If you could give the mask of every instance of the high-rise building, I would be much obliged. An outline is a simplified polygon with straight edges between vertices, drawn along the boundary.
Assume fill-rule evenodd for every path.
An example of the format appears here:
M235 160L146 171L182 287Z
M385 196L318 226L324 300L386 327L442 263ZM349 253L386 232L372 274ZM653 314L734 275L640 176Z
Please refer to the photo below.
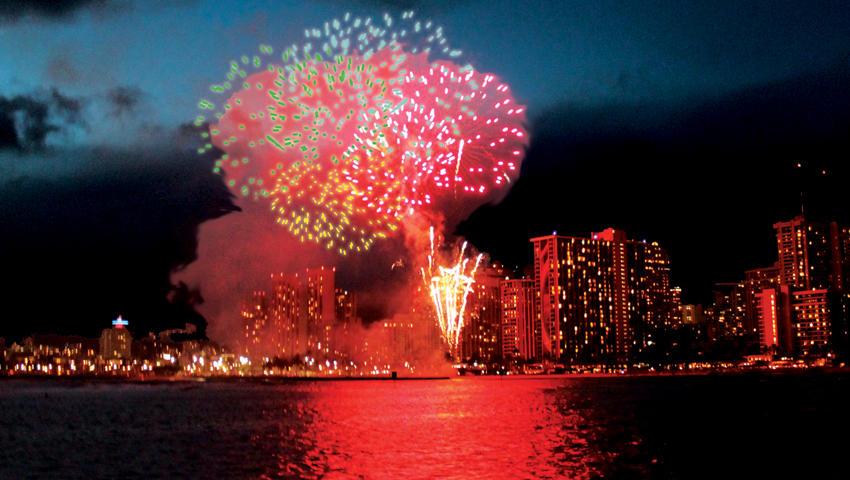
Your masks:
M302 292L306 305L307 325L310 348L314 346L318 350L328 352L333 332L335 313L335 268L320 267L305 270L302 279Z
M744 322L744 331L747 338L757 342L760 350L764 352L791 353L793 348L793 336L791 316L792 312L790 305L790 291L788 286L781 283L780 267L778 261L774 266L745 271L744 294L745 309Z
M410 303L407 309L411 314L413 318L415 335L419 338L417 343L421 346L420 352L444 352L447 348L442 336L441 330L434 316L433 307L430 296L425 293L425 286L422 284L418 284L416 293L410 297Z
M770 267L761 268L749 270L745 272L744 306L745 310L743 326L745 334L755 338L760 338L759 325L759 315L761 315L761 303L755 296L762 293L764 289L778 289L780 284L780 269L777 263Z
M502 354L504 358L516 358L528 361L535 358L535 323L536 319L535 310L536 298L533 279L505 279L500 282L500 290L502 318L501 322L502 332Z
M713 307L714 318L712 323L709 327L709 337L714 338L722 337L727 338L742 336L745 331L744 326L746 322L745 317L745 304L746 287L745 282L729 282L727 283L716 283L713 291L715 299Z
M301 295L302 286L298 275L279 273L270 275L271 285L271 291L269 321L270 329L264 333L265 341L272 345L275 356L290 357L304 353L306 348L308 334L307 321Z
M129 323L120 316L117 319L112 321L113 328L108 328L103 330L99 341L100 355L104 360L123 359L130 359L131 355L132 337L129 331L125 328Z
M316 353L320 351L327 353L332 342L334 323L336 316L336 301L334 285L334 268L320 267L293 274L286 273L270 274L270 295L264 290L254 291L243 300L241 312L243 327L243 350L248 356L279 357L294 357L309 351Z
M240 313L242 324L242 337L241 353L250 356L263 356L267 355L267 349L265 345L261 343L266 339L269 333L268 325L270 312L270 303L265 291L260 290L256 290L245 296L241 304Z
M843 292L848 290L847 286L848 278L850 274L850 229L846 228L842 228L835 222L829 223L829 237L831 277L831 282L830 289L835 292Z
M628 348L630 354L636 354L656 341L657 332L667 331L674 326L674 296L670 281L670 262L666 252L657 243L635 242L627 242L629 309L629 326L632 331L632 341ZM622 342L628 342L628 338L624 338ZM618 347L621 340L618 336ZM629 358L624 355L623 360Z
M682 323L685 325L701 325L705 323L705 316L703 306L701 305L686 304L681 306L681 313Z
M787 222L779 222L775 224L779 260L778 264L781 283L788 286L792 289L804 290L828 288L830 273L832 269L830 264L829 229L827 225L808 221L801 215Z
M354 324L357 320L357 301L356 294L352 291L341 289L335 289L335 319L338 324Z
M683 321L682 314L682 300L681 302L682 288L677 286L671 288L671 320L673 328L677 328L682 325Z
M658 244L627 240L624 232L608 228L587 238L571 237L555 235L533 238L535 286L537 293L536 358L565 361L574 364L592 364L624 362L653 342L653 336L658 330L672 325L672 291L669 278L670 266L666 252Z
M413 359L415 339L415 319L413 315L409 314L400 314L395 316L390 320L386 320L378 324L377 329L382 333L379 337L381 340L377 346L378 351L376 357L381 362L385 362L390 365L409 364Z
M831 330L830 313L828 307L827 290L823 289L807 290L794 291L792 304L795 315L795 341L799 352L804 355L823 352L829 344Z
M333 329L334 334L332 339L331 346L337 350L343 348L350 354L354 348L350 343L355 331L359 332L360 320L357 316L357 297L355 292L342 289L335 289L335 325Z
M480 267L475 276L475 280L467 297L464 324L461 331L461 359L476 359L481 362L488 363L498 360L502 357L501 331L501 312L499 283L504 276L504 270L498 265Z
M776 289L770 288L765 288L760 292L755 294L755 299L758 305L757 314L759 341L760 345L764 350L768 351L779 348L779 326L778 303L777 293Z
M830 290L830 310L832 314L833 337L837 350L844 355L850 353L850 228L840 227L833 221L830 225L830 243L832 254L832 282Z
M832 349L846 349L848 342L848 307L850 300L847 285L848 259L847 253L850 248L850 236L847 229L839 227L834 221L829 224L809 221L801 215L787 222L780 222L774 225L776 229L781 283L789 287L794 316L793 322L795 347L802 353L821 352ZM827 327L825 339L822 344L824 324ZM821 304L825 310L820 312Z

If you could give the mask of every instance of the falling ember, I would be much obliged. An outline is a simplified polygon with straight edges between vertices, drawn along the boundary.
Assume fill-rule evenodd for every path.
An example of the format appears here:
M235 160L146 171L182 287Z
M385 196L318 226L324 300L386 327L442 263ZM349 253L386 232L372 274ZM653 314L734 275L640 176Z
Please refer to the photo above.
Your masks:
M436 264L434 244L434 230L431 226L430 233L431 251L428 257L428 267L421 269L424 283L428 288L434 305L438 324L443 338L448 346L453 357L457 357L460 334L464 321L464 312L468 295L472 290L472 286L475 282L474 277L483 254L479 254L476 258L473 266L468 270L469 258L464 258L467 242L463 243L454 266L446 267Z

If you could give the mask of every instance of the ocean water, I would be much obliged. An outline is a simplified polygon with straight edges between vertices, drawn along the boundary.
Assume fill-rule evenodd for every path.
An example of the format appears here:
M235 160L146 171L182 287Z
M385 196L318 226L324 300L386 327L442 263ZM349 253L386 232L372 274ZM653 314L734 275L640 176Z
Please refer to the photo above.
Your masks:
M0 380L0 479L64 479L183 478L214 479L285 478L336 479L663 478L850 478L850 374L776 375L585 378L565 377L466 377L447 380L158 383L147 384L68 381Z

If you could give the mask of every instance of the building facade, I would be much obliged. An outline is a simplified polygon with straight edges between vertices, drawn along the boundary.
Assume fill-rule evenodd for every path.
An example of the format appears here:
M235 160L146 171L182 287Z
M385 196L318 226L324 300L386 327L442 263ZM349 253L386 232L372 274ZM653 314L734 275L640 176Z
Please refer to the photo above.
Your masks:
M293 357L309 352L329 352L334 339L334 326L338 308L333 267L320 267L296 273L278 273L270 275L270 289L266 290L254 290L243 299L241 313L243 335L241 351L250 357ZM356 306L351 296L340 308L348 308L347 315L351 316Z
M461 332L460 352L462 360L472 359L488 364L502 359L502 336L501 325L502 319L499 283L504 277L504 272L498 265L479 267L466 301L465 320Z
M830 280L831 264L829 242L829 228L824 224L808 221L801 215L787 222L778 222L773 226L776 231L778 255L778 265L781 283L792 289L799 290L827 288Z
M119 360L130 359L132 356L131 348L133 339L130 333L126 328L127 322L120 317L112 322L113 328L108 328L103 330L99 341L100 353L101 358L105 360Z
M536 321L535 309L536 301L536 292L534 288L534 279L505 279L500 282L500 293L502 318L501 322L502 334L502 354L505 359L513 358L527 361L536 359L535 355L536 349L536 331L535 327Z
M850 231L839 226L836 222L824 223L811 221L800 215L787 222L779 222L775 224L777 238L778 264L781 284L789 289L793 344L794 350L798 353L806 355L834 350L847 350L848 328L848 305L850 301L850 293L847 288L848 256L850 249Z
M612 228L585 238L553 235L533 238L535 287L537 291L537 340L535 357L546 360L561 361L574 365L609 364L625 362L651 344L657 331L673 324L673 293L670 284L670 263L666 253L658 244L627 240L624 232Z
M798 350L801 355L819 354L824 353L830 342L830 336L832 328L826 289L817 289L815 290L804 290L794 291L792 305L795 317L795 339Z
M744 312L743 327L745 335L754 338L760 338L761 336L759 319L761 314L762 303L755 297L766 289L772 289L778 291L780 284L780 271L778 263L770 267L747 270L745 273L744 290Z

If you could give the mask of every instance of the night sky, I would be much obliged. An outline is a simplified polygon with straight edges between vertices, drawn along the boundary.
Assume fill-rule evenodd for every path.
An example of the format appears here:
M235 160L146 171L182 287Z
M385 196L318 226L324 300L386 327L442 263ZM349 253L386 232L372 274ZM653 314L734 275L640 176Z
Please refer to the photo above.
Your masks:
M256 51L260 43L282 46L301 40L304 30L347 12L376 16L409 8L443 26L446 36L479 71L494 72L508 83L518 101L527 105L531 141L519 179L501 203L480 207L454 232L494 258L519 269L531 261L530 237L553 232L581 237L610 226L625 229L632 239L658 241L671 254L673 283L683 287L685 302L709 302L712 283L739 280L746 269L771 265L776 256L772 225L800 213L802 196L809 217L850 222L847 197L850 141L850 5L846 2L548 1L542 6L499 0L475 1L248 2L0 1L0 155L0 254L3 277L0 335L13 340L35 332L95 335L120 313L129 318L135 335L205 320L195 309L205 294L191 285L175 283L171 274L197 259L199 226L240 213L219 176L212 174L214 156L196 154L198 132L189 126L210 84L220 81L231 59ZM339 274L354 289L373 281L368 270Z

